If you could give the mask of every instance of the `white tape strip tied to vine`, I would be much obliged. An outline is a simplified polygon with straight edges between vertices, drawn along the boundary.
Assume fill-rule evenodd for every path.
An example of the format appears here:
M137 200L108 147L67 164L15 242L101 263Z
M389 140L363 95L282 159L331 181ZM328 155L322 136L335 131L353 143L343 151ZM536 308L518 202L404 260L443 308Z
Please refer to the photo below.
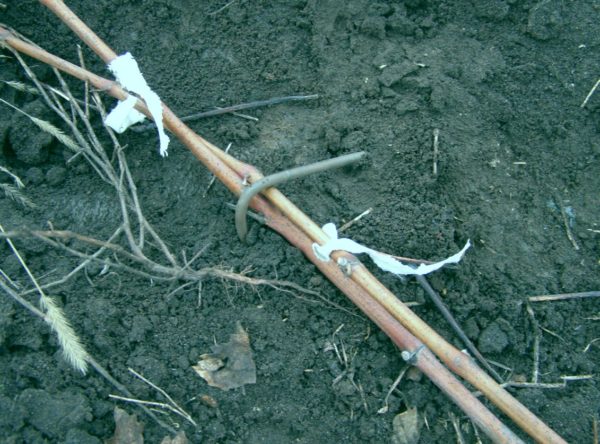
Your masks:
M145 102L153 118L158 130L160 146L160 153L163 157L168 155L168 145L170 140L165 132L163 122L163 111L161 101L159 97L148 85L142 74L136 61L131 54L128 52L113 60L108 66L109 70L113 73L118 83L128 91L138 94ZM120 133L124 131L130 126L143 120L145 116L133 108L136 101L134 96L129 96L125 101L121 101L109 114L106 119L105 123L116 131Z
M338 238L337 229L333 223L328 223L321 228L330 238L328 242L321 246L316 243L312 245L313 251L318 258L322 261L329 262L332 251L340 250L355 254L366 253L380 269L398 275L424 275L437 270L448 264L458 263L462 258L471 244L469 239L461 251L441 261L430 264L421 264L416 267L404 264L389 254L382 253L364 246L348 238Z

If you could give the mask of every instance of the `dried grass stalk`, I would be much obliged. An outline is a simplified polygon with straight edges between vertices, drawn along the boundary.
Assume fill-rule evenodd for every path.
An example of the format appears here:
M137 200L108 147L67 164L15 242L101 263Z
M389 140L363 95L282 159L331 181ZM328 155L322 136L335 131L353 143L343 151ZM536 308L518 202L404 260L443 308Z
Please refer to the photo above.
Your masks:
M46 314L44 320L56 333L65 359L72 367L84 374L87 372L87 353L80 339L77 335L67 319L62 309L55 303L54 299L40 292L40 305Z
M25 186L21 179L17 175L13 173L7 168L0 165L0 172L7 174L11 179L13 181L14 185L6 183L0 183L0 188L4 193L6 197L14 201L24 207L31 208L35 208L35 204L27 197L21 191Z
M87 365L88 355L79 338L70 324L65 315L63 310L57 305L53 298L46 295L40 286L13 242L7 237L7 243L32 282L39 294L39 305L41 309L41 313L37 310L32 310L33 306L22 297L5 285L2 286L6 293L18 302L37 314L41 314L44 320L56 334L64 357L69 364L74 368L84 374L87 372ZM5 232L4 228L0 224L0 231Z

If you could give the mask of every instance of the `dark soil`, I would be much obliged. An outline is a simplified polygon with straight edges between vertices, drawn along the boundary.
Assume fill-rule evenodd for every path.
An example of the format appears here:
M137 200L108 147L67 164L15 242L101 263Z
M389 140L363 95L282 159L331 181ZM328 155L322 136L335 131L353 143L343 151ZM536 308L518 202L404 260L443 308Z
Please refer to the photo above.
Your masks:
M321 95L318 100L277 105L246 112L260 119L256 122L229 115L202 119L191 127L221 148L232 142L231 153L268 173L358 150L369 152L369 162L356 168L332 172L284 185L281 189L318 223L344 223L372 206L373 211L345 234L375 249L415 258L439 259L458 251L469 237L475 244L458 267L438 272L429 279L485 356L512 370L505 377L530 381L533 367L534 329L524 301L533 295L599 290L600 91L581 109L580 105L600 75L600 10L596 1L529 0L371 2L364 0L210 1L162 0L116 1L69 2L77 13L117 52L132 52L150 84L179 115L255 100L300 93ZM468 443L476 440L465 416L425 378L405 379L391 397L389 413L378 414L390 385L404 366L397 348L364 317L265 287L255 288L212 279L204 283L200 308L196 288L173 293L176 285L161 284L124 272L102 274L92 268L53 291L90 353L139 398L162 401L161 396L130 375L128 366L140 372L176 399L200 425L196 430L173 415L161 418L179 423L192 442L236 442L253 443L390 442L394 414L415 406L426 421L420 443L455 442L450 412L457 414ZM167 158L159 157L155 133L121 135L147 216L173 251L191 255L209 245L195 266L223 266L239 272L251 266L253 277L285 279L312 289L357 314L356 310L306 259L273 232L252 222L249 246L236 238L232 212L224 205L234 198L218 183L204 196L211 174L176 140ZM83 378L64 363L55 337L44 324L5 296L0 302L0 434L2 443L100 443L114 434L112 386L93 371ZM104 239L120 224L115 192L82 162L66 163L67 151L2 103L0 126L3 145L0 162L27 182L24 192L38 207L29 211L8 199L0 199L0 223L7 229L57 227ZM571 443L592 442L592 424L600 406L597 372L600 338L598 298L531 304L541 329L540 382L557 383L562 376L595 375L557 389L514 389L514 395ZM190 368L216 342L225 343L239 321L248 332L257 368L257 383L227 392L209 386ZM37 2L5 1L0 19L53 53L77 62L77 38ZM79 260L28 238L15 241L35 275L44 283L66 275ZM452 343L464 348L412 279L404 282L376 273L402 300L424 302L414 310ZM0 95L39 118L53 118L37 99L2 85ZM1 271L25 288L30 284L6 245L1 245ZM118 403L144 422L146 442L158 442L168 433L134 406ZM27 81L17 64L4 51L0 79ZM343 344L350 363L345 370L327 344ZM440 129L438 174L433 176L433 129ZM103 75L109 75L94 55L84 49L88 67ZM49 68L32 62L41 79L56 83ZM579 249L567 237L561 206ZM199 401L208 394L219 406Z

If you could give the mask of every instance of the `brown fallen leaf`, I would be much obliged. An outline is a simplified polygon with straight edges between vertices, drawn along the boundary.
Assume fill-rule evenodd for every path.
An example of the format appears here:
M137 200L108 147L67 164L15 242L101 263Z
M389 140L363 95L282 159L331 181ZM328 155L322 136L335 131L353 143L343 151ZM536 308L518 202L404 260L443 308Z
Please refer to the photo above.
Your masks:
M250 347L249 338L246 332L238 321L235 334L230 335L230 341L224 344L217 344L211 347L213 353L200 355L200 361L193 368L209 385L215 387L225 390L240 387L247 384L254 384L256 381L256 367L252 357L252 351Z
M144 444L143 431L144 427L142 423L138 422L137 418L135 414L130 415L124 410L116 406L114 411L115 429L114 435L105 442L108 444Z
M420 428L418 412L416 408L411 408L397 415L393 419L393 429L392 444L417 444L420 437Z

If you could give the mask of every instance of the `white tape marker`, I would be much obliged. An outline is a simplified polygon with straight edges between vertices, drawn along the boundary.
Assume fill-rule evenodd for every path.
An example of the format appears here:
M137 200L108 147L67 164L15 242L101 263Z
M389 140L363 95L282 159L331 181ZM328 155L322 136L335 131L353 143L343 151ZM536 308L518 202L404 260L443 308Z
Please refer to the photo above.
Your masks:
M158 130L160 145L160 153L163 157L167 155L168 145L170 140L164 130L162 114L163 114L161 101L159 97L155 92L151 90L143 76L136 61L131 54L128 52L113 60L108 66L109 70L114 74L118 82L126 89L137 94L143 98L154 120ZM127 128L125 121L117 127L125 127L122 131ZM133 121L136 118L126 117L125 120ZM109 115L109 117L118 109L118 105Z
M323 231L327 234L330 240L322 246L315 243L312 245L313 251L318 258L322 261L329 262L331 253L336 250L342 250L354 254L359 254L364 253L368 254L377 266L383 270L398 275L424 275L437 270L448 264L458 263L462 258L467 250L471 245L469 240L461 251L446 259L432 264L421 264L416 268L402 263L390 255L373 250L362 245L348 238L338 238L337 229L333 223L328 223L322 227Z
M117 106L109 113L105 120L105 124L114 130L118 133L122 133L130 126L144 120L145 116L134 108L137 101L136 96L129 95L126 100L118 102Z

